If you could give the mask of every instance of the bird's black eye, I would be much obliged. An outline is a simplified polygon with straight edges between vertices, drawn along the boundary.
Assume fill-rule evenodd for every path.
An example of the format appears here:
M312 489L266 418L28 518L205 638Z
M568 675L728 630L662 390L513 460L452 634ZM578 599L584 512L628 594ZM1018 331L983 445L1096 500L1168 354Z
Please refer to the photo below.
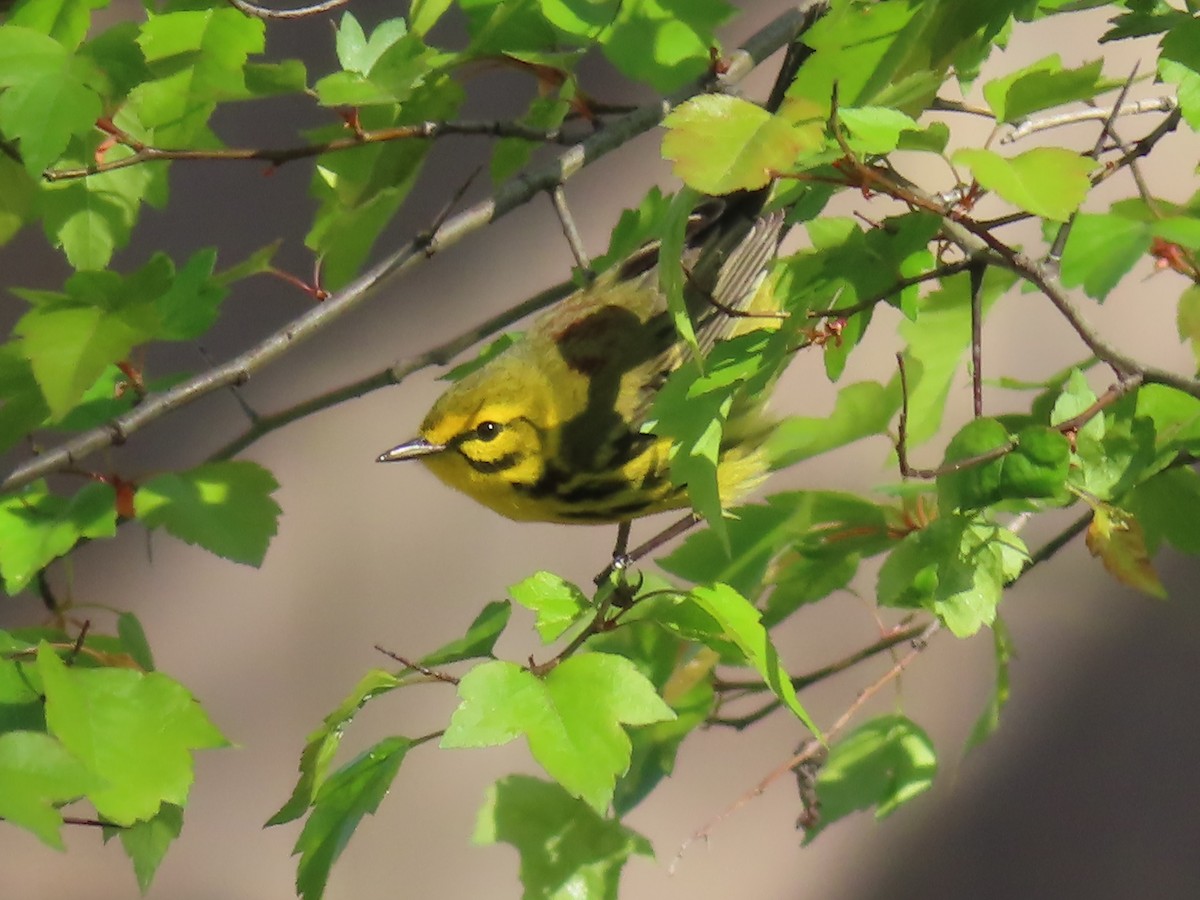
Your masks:
M478 439L482 441L490 441L496 438L499 434L501 430L501 425L493 421L483 421L478 424L475 429L475 434Z

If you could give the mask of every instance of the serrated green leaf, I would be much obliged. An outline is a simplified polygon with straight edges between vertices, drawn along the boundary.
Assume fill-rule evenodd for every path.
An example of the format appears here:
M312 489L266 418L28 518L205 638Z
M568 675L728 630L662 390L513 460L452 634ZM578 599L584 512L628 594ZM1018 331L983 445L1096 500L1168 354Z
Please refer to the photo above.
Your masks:
M838 114L839 120L850 132L848 142L853 149L860 153L873 154L889 153L898 147L902 133L920 130L920 125L910 116L897 110L883 107L840 108Z
M379 742L332 775L318 791L312 811L292 852L300 855L296 881L297 893L305 900L318 900L323 894L331 868L364 816L374 814L391 785L413 741L402 737L390 737Z
M111 485L91 484L82 489L70 500L48 493L44 482L38 481L23 490L0 501L0 573L3 577L6 591L12 595L25 588L38 572L54 559L68 552L82 537L104 537L114 535L116 524L115 495Z
M789 674L780 659L761 620L761 612L731 587L719 583L709 587L697 587L690 595L694 603L710 615L719 623L728 639L735 643L747 661L759 674L767 685L786 707L791 710L812 733L819 737L820 733L812 719L797 698Z
M47 643L38 648L37 663L46 698L47 729L94 774L99 784L88 790L86 795L101 816L120 826L155 817L163 802L185 805L193 775L192 750L224 746L228 744L187 690L161 673L141 673L129 669L68 667Z
M1077 68L1063 69L1060 55L1052 54L1030 65L987 83L983 89L985 98L995 114L997 121L1016 122L1033 112L1092 98L1112 86L1102 81L1102 60L1094 60Z
M541 571L507 588L508 592L516 602L536 613L536 627L543 641L550 644L591 608L587 597L577 586L550 572Z
M1092 555L1099 558L1107 571L1118 581L1159 599L1166 598L1166 590L1153 566L1140 523L1130 512L1102 503L1094 503L1093 516L1085 535L1085 542Z
M399 686L402 682L393 674L376 668L363 676L350 694L326 717L318 728L308 735L299 763L300 777L288 801L265 823L265 827L286 823L301 817L316 800L317 794L325 783L329 767L339 747L346 729L361 708L374 697L387 693Z
M275 534L280 507L270 496L279 486L274 477L259 465L246 461L224 461L204 464L186 472L165 474L146 481L137 490L134 501L137 518L149 528L161 526L176 537L234 561L256 566L261 564L271 538Z
M897 385L886 387L876 382L858 382L841 388L838 392L833 412L826 418L791 416L777 424L766 444L766 451L773 468L782 468L872 435L886 434L892 418L899 408L900 398Z
M968 423L948 443L942 467L944 473L937 480L940 507L944 511L979 508L1007 499L1044 498L1061 494L1067 476L1071 453L1069 442L1060 432L1041 426L1032 426L1013 436L996 418L978 418ZM956 471L944 471L955 464L963 465Z
M965 753L980 745L998 729L1000 722L1000 715L1009 698L1010 690L1009 665L1015 654L1011 636L1003 620L997 617L992 627L996 672L993 690L989 697L987 705L973 727L964 746Z
M1200 516L1200 474L1189 468L1172 468L1159 473L1137 486L1128 497L1126 504L1130 512L1142 526L1148 551L1155 552L1164 540L1183 553L1200 554L1200 530L1195 526Z
M725 194L737 190L752 190L765 186L776 173L790 170L801 152L817 149L820 143L811 142L785 119L770 113L750 102L724 94L706 94L695 97L676 107L662 122L667 131L662 143L662 156L674 162L674 173L690 187L707 194Z
M877 598L881 605L909 608L922 607L939 616L956 636L967 637L993 622L1004 586L1019 574L1028 556L1025 546L1014 533L998 526L957 515L947 515L908 535L892 550L880 569L877 584Z
M1197 370L1200 370L1200 288L1195 285L1189 285L1180 296L1176 312L1176 324L1179 337L1190 345Z
M7 18L8 25L25 27L51 37L65 48L71 50L78 46L87 33L91 22L91 11L108 7L109 0L19 0L12 8Z
M122 645L129 656L143 671L149 672L155 670L153 656L144 631L140 622L134 614L129 612L123 612L118 615L117 622L117 633Z
M495 643L507 625L511 612L511 605L507 600L488 603L471 624L466 632L462 637L448 643L432 653L421 658L420 664L428 668L440 666L459 661L492 656Z
M84 81L87 76L83 62L64 58L62 69L44 73L9 87L0 94L0 124L7 138L19 140L21 160L30 175L38 175L61 157L73 137L90 133L103 110L100 98Z
M1150 248L1154 231L1152 224L1113 214L1098 214L1080 213L1075 219L1064 249L1061 270L1062 283L1068 287L1083 286L1089 296L1102 301Z
M244 69L250 55L264 51L265 22L230 7L214 7L206 9L183 9L150 16L141 28L137 41L155 79L138 85L129 98L144 126L154 128L156 141L164 145L188 145L206 135L208 120L220 100L246 96Z
M59 181L43 187L38 197L38 210L41 214L45 233L52 244L61 247L69 263L77 270L101 270L107 267L115 250L125 245L138 218L141 204L157 190L165 190L165 169L148 166L129 166L79 179ZM129 157L133 151L125 147L115 147L105 156L110 162Z
M133 347L153 336L143 323L129 320L124 314L65 300L39 306L26 313L13 329L21 339L20 351L28 359L52 416L59 419L71 410L110 364L125 358Z
M936 754L928 735L912 721L901 715L888 715L868 722L834 745L817 778L816 791L821 804L819 822L805 834L805 843L810 842L824 828L855 811L875 807L877 820L883 818L930 787L937 770Z
M81 796L96 786L97 778L58 741L46 734L28 731L10 731L0 735L0 816L6 821L32 832L44 843L57 849L65 849L59 832L63 822L58 806Z
M252 98L268 97L305 92L307 86L307 71L302 61L294 59L274 63L248 63L243 70L246 92Z
M643 0L637 3L619 3L611 26L599 35L605 57L626 76L650 85L657 91L668 92L701 75L711 63L710 50L718 45L714 30L733 14L734 8L721 0L689 0L685 4L674 0Z
M423 35L429 31L451 5L451 0L412 0L409 11L409 18L412 31L419 35Z
M954 162L968 166L980 184L1021 209L1054 221L1064 222L1077 210L1091 187L1089 175L1095 165L1092 160L1064 148L1043 147L1030 150L1011 158L1005 158L991 151L971 148L960 149L953 156Z
M622 725L642 725L674 718L674 714L630 660L610 654L588 653L566 659L542 679L516 665L502 661L484 663L467 674L459 684L460 702L442 739L442 747L476 747L502 744L524 734L535 760L566 789L602 813L612 799L616 778L629 767L631 745Z
M11 342L0 347L0 452L8 449L24 438L48 417L49 413L29 362L21 353L19 342Z
M170 846L180 835L183 825L183 808L171 803L164 803L153 818L135 823L119 830L119 835L122 846L133 865L140 890L144 893L149 889L157 870Z
M517 850L520 858L520 878L527 898L616 898L621 869L632 855L654 856L648 840L613 819L606 819L558 786L529 776L509 775L490 787L477 819L473 840L478 844L509 843Z
M227 289L213 274L217 250L209 247L194 254L183 267L174 273L169 287L154 299L160 322L156 337L167 340L190 340L205 334L216 320L219 307L227 294Z

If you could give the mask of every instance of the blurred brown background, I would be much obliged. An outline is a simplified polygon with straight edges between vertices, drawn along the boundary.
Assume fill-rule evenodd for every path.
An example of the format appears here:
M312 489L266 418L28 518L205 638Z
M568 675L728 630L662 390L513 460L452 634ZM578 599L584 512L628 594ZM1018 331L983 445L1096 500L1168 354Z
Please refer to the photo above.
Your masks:
M684 744L675 776L627 820L655 843L657 861L632 860L622 880L626 898L888 898L1199 897L1200 715L1191 690L1200 656L1195 561L1164 555L1159 563L1173 600L1158 604L1115 585L1078 541L1014 589L1003 607L1019 651L1001 731L964 760L959 749L991 690L991 636L960 642L942 634L873 710L903 709L930 732L943 762L934 790L882 823L856 815L801 849L794 782L783 779L688 850L672 876L667 867L685 839L788 757L802 733L781 715L744 734L708 731ZM420 468L375 466L375 454L411 435L440 386L427 373L277 432L249 449L282 483L280 531L260 571L224 562L167 537L125 527L116 541L89 545L53 576L81 604L132 610L142 619L161 667L190 687L237 748L201 754L183 836L169 852L149 896L176 900L291 897L297 827L260 827L289 795L304 737L370 667L386 665L372 644L417 656L460 634L482 604L540 567L586 582L611 550L610 529L511 524L446 489ZM540 199L387 287L365 308L253 380L243 391L253 408L268 412L421 351L564 277L572 262L548 202ZM484 790L500 774L535 770L522 743L487 751L417 751L410 757L378 815L364 821L330 878L329 900L405 897L517 897L520 893L512 848L473 848L468 841ZM282 235L279 264L303 275L312 267L301 241L311 206L303 163L265 177L254 165L175 165L169 216L152 211L116 265L127 272L162 247L178 258L217 243L225 265ZM138 891L126 858L89 829L67 829L69 853L59 856L22 831L0 829L6 897L127 898ZM672 184L653 133L580 174L566 189L589 250L599 253L617 216L653 183ZM1009 299L986 327L986 374L1042 377L1084 353L1045 302L1032 295ZM166 420L97 464L130 475L199 461L243 425L235 400L223 393ZM1192 358L1174 337L1175 275L1128 279L1128 290L1088 316L1136 356L1185 371ZM872 569L847 593L795 616L778 637L784 657L797 672L816 667L873 640ZM204 351L221 361L306 308L305 296L263 278L238 289ZM441 727L455 702L451 689L433 685L375 702L348 734L344 759L386 734L418 735ZM392 241L425 226L487 152L483 140L451 139L439 145ZM786 473L771 485L859 488L892 480L886 441L876 440ZM321 115L306 104L278 103L231 111L216 126L230 144L284 145ZM1072 65L1096 56L1103 16L1068 34L1044 26L1017 33L1018 51L997 56L990 71L1007 71L1055 51ZM38 235L25 235L0 255L5 284L52 287L62 280L61 264ZM1147 173L1158 195L1179 201L1191 194L1198 142L1184 132L1165 141ZM780 412L826 413L835 396L813 354L800 359L777 394ZM269 52L307 58L314 78L333 66L327 22L271 25ZM830 723L890 663L879 659L818 687L803 698L819 722ZM529 85L511 74L474 81L466 118L515 111ZM884 313L845 379L890 378L893 350ZM753 2L726 32L729 47L768 21L784 3ZM537 648L528 617L519 609L499 651L521 660ZM1122 78L1150 46L1129 43L1105 48L1107 75ZM205 365L196 348L177 347L149 359L151 373ZM40 621L39 603L23 597L0 608L0 621L9 626ZM367 25L402 11L391 4L355 2L353 12ZM952 393L949 421L962 423L970 401L965 385ZM884 215L879 206L845 197L835 211ZM587 81L594 94L616 101L644 97ZM768 64L745 90L762 97L773 73ZM1026 532L1033 547L1071 517ZM1095 140L1093 125L1068 138L1082 148ZM916 454L923 465L940 455L935 443ZM14 320L23 305L9 296L3 315ZM930 168L924 175L948 186L949 172ZM1144 120L1122 126L1126 136L1144 133ZM1007 398L994 391L990 411L1001 411ZM1137 96L1168 92L1145 84Z

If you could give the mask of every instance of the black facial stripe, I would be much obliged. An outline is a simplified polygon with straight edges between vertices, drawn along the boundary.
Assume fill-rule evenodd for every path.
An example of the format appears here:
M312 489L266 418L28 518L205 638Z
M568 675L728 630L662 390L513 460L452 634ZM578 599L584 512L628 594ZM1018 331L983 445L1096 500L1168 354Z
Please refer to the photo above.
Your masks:
M483 474L492 474L512 468L519 464L523 457L520 453L514 452L506 454L494 460L478 460L461 451L461 447L455 447L472 468Z

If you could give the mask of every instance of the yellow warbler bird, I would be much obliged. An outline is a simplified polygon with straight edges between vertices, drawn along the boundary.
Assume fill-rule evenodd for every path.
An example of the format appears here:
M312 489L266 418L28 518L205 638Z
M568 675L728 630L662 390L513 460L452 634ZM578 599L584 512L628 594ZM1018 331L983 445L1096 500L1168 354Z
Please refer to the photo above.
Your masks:
M678 334L659 284L657 245L651 245L537 317L522 338L444 392L424 419L418 436L379 455L378 462L419 459L447 484L510 519L567 523L614 523L689 504L686 488L673 484L670 475L671 439L641 431L659 388L692 352ZM783 213L761 213L766 190L710 201L701 206L682 259L685 301L701 350L707 353L714 343L763 320L748 320L743 314L750 310L781 238ZM734 404L725 427L717 471L723 504L757 485L767 470L760 445L768 430L759 397L745 397Z

